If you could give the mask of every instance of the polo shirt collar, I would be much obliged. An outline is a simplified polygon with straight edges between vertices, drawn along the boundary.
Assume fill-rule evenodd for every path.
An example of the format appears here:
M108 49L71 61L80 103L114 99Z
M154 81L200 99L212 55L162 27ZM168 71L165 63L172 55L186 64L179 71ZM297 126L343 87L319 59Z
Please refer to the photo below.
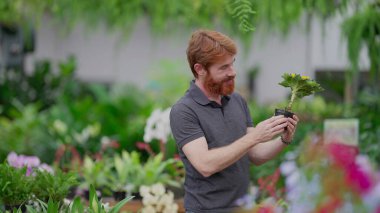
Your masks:
M214 101L210 101L200 88L195 84L195 80L192 80L190 83L189 93L194 100L195 101L199 104L202 105L206 105L215 103L216 104ZM222 105L223 105L229 101L230 97L231 96L223 96L222 99Z

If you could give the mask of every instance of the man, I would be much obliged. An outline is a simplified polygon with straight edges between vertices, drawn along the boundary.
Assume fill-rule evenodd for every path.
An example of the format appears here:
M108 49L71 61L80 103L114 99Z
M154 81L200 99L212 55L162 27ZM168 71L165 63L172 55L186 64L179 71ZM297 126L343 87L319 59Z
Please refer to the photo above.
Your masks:
M235 201L245 195L249 186L249 170L250 162L259 165L273 158L285 147L291 142L297 125L298 118L285 118L281 116L272 117L258 124L254 127L246 102L240 95L234 92L234 80L236 73L233 66L237 49L235 43L227 36L215 31L199 30L192 34L187 51L187 56L190 67L195 78L191 83L187 92L172 108L170 116L170 123L174 137L178 146L180 156L185 166L186 174L184 187L185 191L184 203L187 212L231 212L236 206Z

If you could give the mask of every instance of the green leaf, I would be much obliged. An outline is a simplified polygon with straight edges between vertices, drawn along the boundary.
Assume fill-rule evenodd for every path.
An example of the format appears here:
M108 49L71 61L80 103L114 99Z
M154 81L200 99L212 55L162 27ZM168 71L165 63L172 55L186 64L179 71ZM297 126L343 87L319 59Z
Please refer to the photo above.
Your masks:
M130 197L128 197L119 202L111 209L109 213L118 213L123 206L134 197L132 196Z
M84 207L82 203L81 202L79 197L76 197L73 202L73 204L71 208L71 211L69 212L74 213L80 213L84 212Z

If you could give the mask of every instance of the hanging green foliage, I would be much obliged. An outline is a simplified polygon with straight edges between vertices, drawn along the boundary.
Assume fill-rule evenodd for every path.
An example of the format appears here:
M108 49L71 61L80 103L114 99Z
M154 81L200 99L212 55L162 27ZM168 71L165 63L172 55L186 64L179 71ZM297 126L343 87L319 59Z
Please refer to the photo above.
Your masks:
M380 1L376 1L378 2L366 6L345 21L342 26L343 35L347 40L348 57L352 65L352 72L358 72L359 68L359 56L362 49L366 47L368 51L368 56L370 60L370 71L374 84L378 84L380 77L380 39L379 41L380 33Z
M324 20L335 15L337 13L345 13L348 5L351 0L341 0L337 1L327 0L270 0L272 1L264 0L253 1L254 4L254 8L257 12L258 24L262 24L270 30L278 31L284 35L288 33L292 26L299 24L301 19L305 13L318 17Z
M149 21L152 31L156 33L162 33L185 27L211 27L220 26L239 36L244 37L247 32L251 32L256 24L262 23L267 24L270 28L286 33L294 23L298 23L304 11L310 11L324 17L335 14L336 11L344 11L347 4L350 0L341 0L337 1L325 0L212 0L162 0L158 1L144 0L110 0L106 1L102 0L84 0L80 1L70 0L31 0L27 1L19 0L2 0L0 3L0 23L15 24L31 23L35 25L39 23L42 15L51 18L62 26L62 29L70 30L79 23L82 23L89 28L93 28L100 24L105 24L109 29L121 31L125 33L131 32L136 21L144 17Z
M230 5L228 5L227 9L232 16L240 21L239 25L239 29L245 32L253 31L255 29L254 28L251 22L252 20L252 15L256 13L255 12L252 8L252 3L248 0L234 0L236 1L231 1Z
M9 25L13 24L35 26L41 21L41 17L48 17L55 21L64 30L71 30L79 23L91 29L101 24L106 26L111 30L116 30L127 34L133 31L133 27L138 20L147 20L153 33L157 34L177 31L188 28L221 28L233 36L237 36L244 42L246 50L250 47L254 27L263 26L270 31L279 32L283 35L287 35L292 26L299 24L302 18L306 16L309 20L306 24L306 30L309 30L311 17L317 17L321 19L323 24L328 18L338 14L347 15L350 8L357 9L355 14L343 24L344 37L348 39L349 58L353 66L353 70L357 70L359 51L363 46L367 46L371 65L371 73L376 76L380 67L379 56L380 47L377 36L379 29L379 15L378 8L379 0L241 0L162 0L158 1L144 0L83 0L79 1L73 0L1 0L0 5L0 24Z

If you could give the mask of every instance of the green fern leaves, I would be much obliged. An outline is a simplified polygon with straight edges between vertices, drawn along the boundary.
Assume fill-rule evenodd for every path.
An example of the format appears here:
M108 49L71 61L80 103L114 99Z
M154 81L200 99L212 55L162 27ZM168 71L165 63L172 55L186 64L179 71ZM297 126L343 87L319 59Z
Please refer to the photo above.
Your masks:
M248 0L232 0L228 5L227 9L228 11L232 16L233 17L238 19L240 23L239 24L239 29L243 31L243 32L247 32L254 31L255 27L251 24L252 20L252 16L256 13L252 8L252 3Z

